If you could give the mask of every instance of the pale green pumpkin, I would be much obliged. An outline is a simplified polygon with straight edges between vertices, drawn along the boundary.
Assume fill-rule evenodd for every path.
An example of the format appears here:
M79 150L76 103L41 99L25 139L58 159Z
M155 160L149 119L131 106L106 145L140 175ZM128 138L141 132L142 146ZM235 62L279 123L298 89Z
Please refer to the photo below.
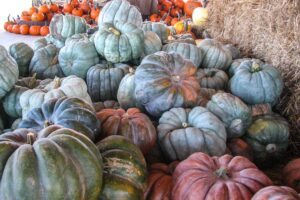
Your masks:
M146 33L145 31L145 36L144 55L146 56L154 53L160 51L162 47L162 43L160 39L157 34L151 31L147 31Z
M28 70L30 62L33 56L33 49L28 45L22 42L20 43L16 43L12 44L9 48L9 54L14 58L18 65L19 72L19 76L25 77L23 76L28 76L29 68Z
M150 31L155 32L157 34L161 41L163 43L168 40L168 30L167 26L163 23L159 22L155 22L145 21L143 24L143 29L145 32Z

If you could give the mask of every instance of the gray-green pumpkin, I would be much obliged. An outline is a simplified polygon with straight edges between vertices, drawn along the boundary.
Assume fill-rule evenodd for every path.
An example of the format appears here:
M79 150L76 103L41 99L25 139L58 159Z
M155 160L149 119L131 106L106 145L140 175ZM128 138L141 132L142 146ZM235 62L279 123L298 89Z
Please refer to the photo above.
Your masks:
M252 60L250 61L245 61L241 63L234 75L230 80L229 85L231 93L241 98L245 102L252 105L255 104L269 103L273 105L276 103L283 89L283 81L279 71L275 68L269 64L265 63L258 63Z
M145 21L143 24L143 29L145 32L150 31L155 32L159 37L162 43L163 43L168 40L168 33L169 31L167 27L164 23L156 22Z
M15 60L10 56L5 48L5 47L0 45L0 99L6 95L13 87L17 81L18 80L19 74L18 66Z
M119 86L120 83L122 79L129 71L130 66L126 64L118 63L120 64L114 64L104 61L102 61L102 63L96 65L90 68L88 72L87 73L87 79L86 77L87 82L88 92L94 102L100 101L111 100L116 100L117 98L117 93Z
M45 37L38 39L34 41L33 46L33 50L35 51L39 49L48 45L48 43Z
M233 60L233 61L228 70L228 74L230 78L233 76L240 66L242 62L246 61L250 61L255 62L259 64L263 64L263 61L259 60L260 59L248 58L239 58L241 59L237 59Z
M209 88L217 90L226 90L228 84L228 80L229 80L227 75L224 71L217 69L212 68L209 68L205 69L198 69L197 74L197 78L200 84L201 88Z
M48 45L40 48L34 52L34 55L30 63L29 70L31 75L37 74L35 76L39 79L45 79L50 78L52 79L56 77L64 77L63 71L62 70L58 61L59 49L54 45L50 44Z
M33 56L33 49L28 45L22 42L20 43L16 43L12 44L9 48L9 54L14 58L18 65L19 72L19 76L23 77L28 76L29 68L28 70L30 62Z
M240 137L244 134L247 129L251 124L252 120L251 110L249 108L243 101L229 93L218 93L214 95L213 95L211 99L207 104L207 109L210 111L222 120L225 125L227 132L228 138Z
M200 48L199 49L196 45L185 43L174 42L166 45L164 45L162 50L168 52L168 53L173 52L177 53L184 57L186 59L188 59L193 62L196 67L199 67L201 63L203 58L203 54Z
M225 71L229 67L232 62L232 54L230 50L222 45L221 43L216 40L212 39L205 39L199 44L199 48L201 48L204 54L203 60L201 66L203 68L216 68L221 69Z
M157 34L151 31L147 31L145 34L144 49L144 55L146 56L154 53L160 51L162 47L162 43L160 39Z
M241 58L241 54L240 56L241 53L239 49L232 44L226 44L224 47L230 50L232 55L232 58L233 60Z
M97 51L101 55L108 61L114 63L118 63L125 62L140 58L143 52L144 48L144 32L139 28L133 24L120 22L116 22L115 24L107 23L99 24L99 30L95 36L94 41Z

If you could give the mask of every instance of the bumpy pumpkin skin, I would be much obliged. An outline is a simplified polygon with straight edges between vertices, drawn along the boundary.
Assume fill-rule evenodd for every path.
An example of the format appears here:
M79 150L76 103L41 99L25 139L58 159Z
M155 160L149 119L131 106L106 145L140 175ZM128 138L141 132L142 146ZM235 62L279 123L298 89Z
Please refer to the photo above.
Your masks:
M28 76L28 68L31 60L33 56L33 49L28 45L22 42L20 43L16 43L12 44L9 48L9 54L14 58L18 65L19 72L19 76L25 77L23 76Z
M10 56L5 48L6 47L4 47L0 45L0 90L0 99L6 95L13 87L17 81L19 76L19 73L18 66L15 60Z
M122 21L122 23L130 23L135 25L140 28L142 27L143 19L142 21L142 16L138 9L127 1L121 0L115 0L107 3L101 10L101 12L98 19L98 25L99 25L103 23L117 23L118 21Z
M54 124L58 125L78 131L90 138L91 140L95 140L98 136L99 126L100 128L100 122L97 120L95 111L91 106L81 99L77 98L63 97L59 99L52 99L42 104L40 108L35 108L29 111L26 119L22 120L19 125L19 128L31 128L39 131L48 126Z
M283 89L283 81L279 71L271 65L267 64L261 64L251 61L246 61L241 63L234 75L230 80L229 85L231 92L236 96L240 97L242 100L251 105L256 104L269 103L273 105L276 103Z
M44 129L37 134L28 129L18 129L13 132L2 134L0 137L0 150L1 148L0 159L1 162L0 169L1 180L0 185L0 200L6 200L17 199L32 200L34 199L45 200L49 199L56 200L66 199L71 200L80 200L84 199L97 200L101 191L103 167L102 158L96 147L87 137L76 131L56 126L51 126Z
M87 81L88 92L92 98L93 102L111 100L117 100L117 93L120 83L122 79L129 71L130 66L129 65L120 63L118 64L106 63L108 62L104 61L103 62L92 67L88 70L86 79Z
M101 200L121 199L124 200L138 200L142 199L144 190L146 189L147 183L147 178L148 174L147 172L146 163L142 153L137 146L133 144L130 140L122 136L113 135L115 136L110 136L97 143L98 150L99 150L103 158L104 166L104 180L101 194L99 198Z
M126 111L122 109L105 109L97 113L97 117L101 123L102 139L111 135L121 135L131 140L134 144L138 146L144 154L147 154L156 143L157 136L155 128L152 123L150 119L145 114L141 113L139 109L135 108L131 108Z
M255 193L260 189L267 186L272 185L272 181L251 162L246 158L239 156L233 157L230 155L225 155L221 157L211 157L203 153L199 152L192 155L177 166L173 174L173 182L174 184L172 192L172 200L191 200L195 199L202 200L208 199L219 200L230 200L234 199L243 200L250 200L254 193Z
M228 70L228 75L229 73L230 78L233 77L236 72L239 68L242 62L243 63L245 61L250 61L258 63L260 65L264 63L262 61L258 59L248 58L239 58L241 59L237 59L233 60L233 61Z
M190 44L186 43L174 42L163 46L163 49L161 50L168 52L168 53L173 52L177 53L184 57L186 59L188 59L194 63L194 64L197 68L199 67L201 63L203 58L203 54L202 50L195 45Z
M195 107L191 110L189 109L177 108L173 108L169 111L165 112L159 120L159 124L157 128L158 132L158 140L164 154L168 159L172 161L177 160L183 160L192 154L196 152L203 152L207 153L211 155L224 155L226 148L226 141L227 137L225 128L222 122L214 115L206 109L202 107Z
M137 69L135 75L135 82L136 86L135 91L135 95L138 103L145 107L148 113L155 117L160 117L162 113L174 107L191 107L196 105L198 96L199 96L200 86L195 76L197 69L195 65L190 61L184 59L181 55L174 53L158 52L144 58L141 64Z
M228 138L241 137L246 132L247 128L251 125L252 119L251 111L247 105L237 97L234 96L228 93L218 93L214 95L213 95L211 99L208 103L207 105L207 109L209 110L223 121L225 125L227 132Z
M298 158L289 162L283 169L283 177L282 175L285 184L290 187L294 188L297 192L300 192L300 159Z
M33 48L34 51L36 51L41 48L46 47L48 45L47 41L44 37L39 39L38 39L34 41Z
M266 115L258 116L253 118L253 122L249 128L247 129L246 133L243 137L247 143L251 146L254 152L254 159L256 163L262 166L267 166L272 163L273 165L272 160L280 159L285 153L289 143L289 125L287 121L283 118L275 114L271 115Z
M282 186L268 186L258 191L252 198L252 200L299 200L299 196L297 192L291 188L290 187Z
M144 35L143 30L132 24L120 22L116 22L115 24L106 23L102 24L99 24L99 29L95 36L94 41L97 52L104 57L108 61L114 63L119 63L131 61L131 60L140 58L143 52L144 44Z
M154 53L160 51L162 47L162 43L160 39L156 33L151 31L147 31L146 33L145 31L144 51L144 55L146 56Z
M227 75L224 71L212 68L213 69L198 69L197 74L197 78L200 84L201 88L209 88L217 90L226 90L227 86L229 80Z

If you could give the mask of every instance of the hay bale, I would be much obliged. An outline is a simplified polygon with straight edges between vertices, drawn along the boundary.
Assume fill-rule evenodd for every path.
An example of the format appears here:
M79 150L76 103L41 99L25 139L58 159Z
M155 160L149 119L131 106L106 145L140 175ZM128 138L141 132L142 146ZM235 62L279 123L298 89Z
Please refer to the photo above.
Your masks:
M222 41L230 42L238 46L244 56L249 56L259 58L267 62L271 63L280 70L284 79L285 85L284 91L278 106L276 107L283 116L287 117L292 125L292 130L295 137L300 137L296 133L300 133L300 0L210 0L208 6L210 18L207 29L211 36ZM295 144L300 151L299 143L295 141Z

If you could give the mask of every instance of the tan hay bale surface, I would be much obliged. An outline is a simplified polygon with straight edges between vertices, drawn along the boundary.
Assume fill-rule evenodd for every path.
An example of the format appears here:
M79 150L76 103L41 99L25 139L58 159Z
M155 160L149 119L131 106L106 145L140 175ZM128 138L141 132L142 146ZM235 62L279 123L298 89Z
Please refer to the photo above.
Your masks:
M277 107L281 114L288 118L292 126L294 144L300 153L300 144L295 141L300 142L300 0L210 0L208 7L210 16L208 27L208 31L212 37L216 38L222 41L230 42L237 45L242 52L243 56L259 58L274 65L279 68L284 78L285 86L281 100Z

